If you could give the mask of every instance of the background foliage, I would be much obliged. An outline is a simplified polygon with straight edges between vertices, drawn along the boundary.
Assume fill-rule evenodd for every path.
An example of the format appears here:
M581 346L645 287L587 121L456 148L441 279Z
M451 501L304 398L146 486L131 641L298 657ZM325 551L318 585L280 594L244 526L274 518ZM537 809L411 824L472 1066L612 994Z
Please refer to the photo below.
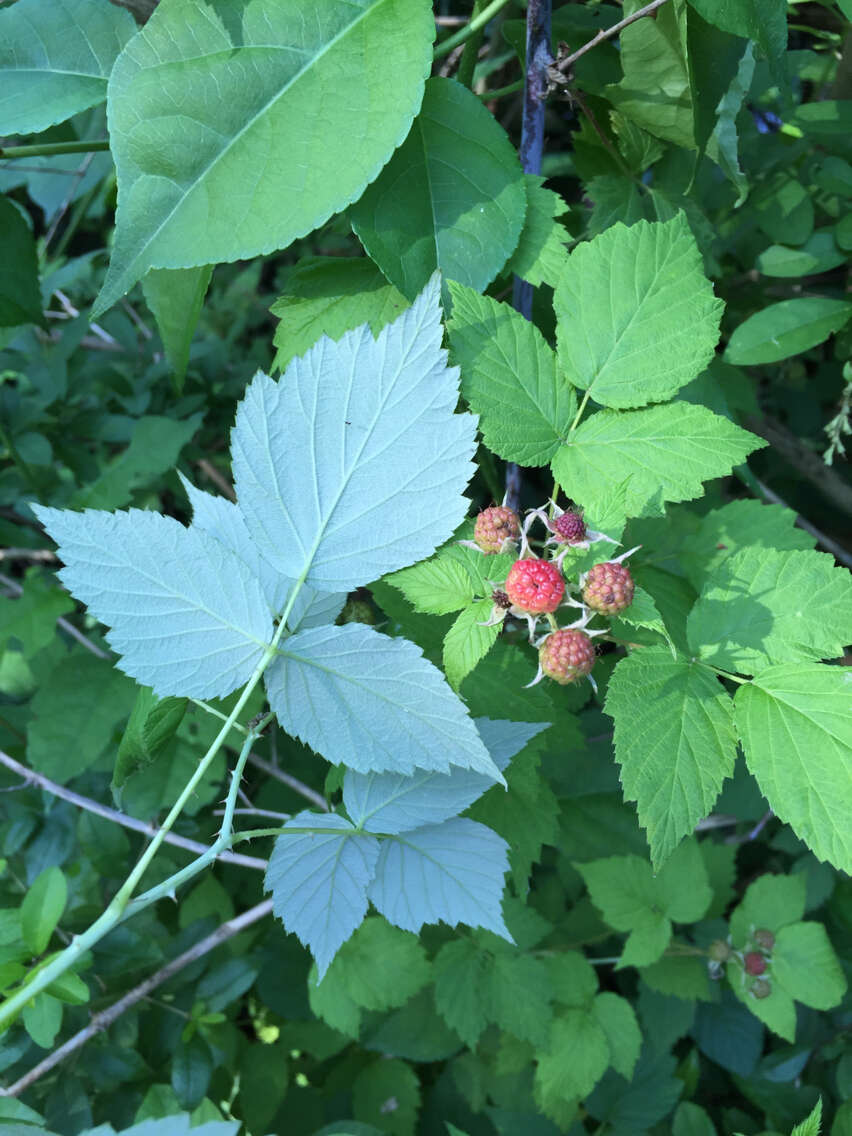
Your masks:
M212 700L217 689L139 685L114 665L113 608L80 608L54 575L60 510L146 510L127 527L92 513L91 548L167 564L156 538L193 520L198 590L220 587L212 563L235 483L265 527L246 432L263 430L266 387L252 373L278 374L316 342L367 325L379 336L440 275L449 350L482 439L471 467L472 428L436 356L432 375L458 438L445 481L468 477L470 514L503 498L507 462L523 465L521 506L545 504L557 477L599 529L642 549L631 561L640 591L595 664L598 686L527 685L536 667L521 627L482 628L511 559L489 562L455 543L415 568L463 519L448 490L441 517L412 515L396 493L404 456L369 473L371 512L312 563L307 581L340 599L324 627L299 631L302 652L321 654L338 610L341 635L364 651L389 634L388 673L419 650L443 672L476 721L448 758L457 770L438 806L433 772L392 785L368 747L348 752L331 708L308 730L297 714L307 693L267 684L278 719L252 745L237 806L246 828L285 822L336 831L366 817L361 861L347 865L375 907L349 920L347 887L333 892L333 947L283 902L298 871L314 896L314 864L263 836L103 937L0 1037L0 1131L181 1133L393 1134L782 1133L824 1133L852 1134L852 937L850 727L842 664L851 638L848 567L852 496L843 455L852 398L847 260L852 249L852 8L838 2L671 0L550 75L541 177L520 166L524 6L385 0L309 5L172 1L116 6L105 0L20 0L0 6L0 398L2 586L0 601L0 985L10 991L100 916L222 725L185 694ZM477 911L433 884L408 916L388 885L391 835L414 831L455 851L478 832L480 859L497 865ZM214 840L239 744L230 738L202 776L143 883L154 889ZM551 49L562 60L639 6L588 2L555 6ZM427 479L434 408L414 387L386 428ZM289 537L266 550L280 575L298 577L315 518L295 495ZM292 415L292 469L312 460L311 416ZM349 407L341 388L330 398L341 432L377 390L365 380ZM535 286L530 323L510 307L514 276ZM771 995L758 997L741 955L766 958ZM340 445L329 433L315 468L332 483ZM303 361L292 370L308 407L317 373ZM691 657L754 682L725 681L682 663ZM221 671L247 677L238 642ZM83 1029L89 1032L63 1063L49 1058ZM242 603L240 570L230 560L232 610ZM600 408L571 431L584 397ZM246 703L245 722L265 706L258 691ZM330 347L329 381L345 372ZM509 792L482 775L502 768Z

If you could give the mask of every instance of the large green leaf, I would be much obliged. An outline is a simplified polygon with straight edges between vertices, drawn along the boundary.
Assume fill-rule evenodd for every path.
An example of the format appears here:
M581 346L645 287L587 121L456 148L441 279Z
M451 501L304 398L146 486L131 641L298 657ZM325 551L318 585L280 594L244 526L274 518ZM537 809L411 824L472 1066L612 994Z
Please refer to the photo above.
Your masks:
M852 830L848 821L852 810L852 731L849 706L852 671L845 668L786 663L763 670L751 683L741 686L734 700L737 727L748 765L772 808L820 858L847 872L852 871Z
M462 392L473 410L480 415L480 425L486 445L501 458L528 466L547 465L569 430L577 409L575 391L557 371L556 357L535 325L508 306L460 285L450 284L454 312L449 325L450 341L454 360L461 366Z
M626 798L637 802L639 821L647 830L653 863L660 865L680 842L713 807L725 778L732 775L737 753L731 700L710 671L685 660L674 661L666 648L657 647L640 650L618 664L607 688L606 711L614 719L616 756L622 768L621 778Z
M118 57L108 87L109 126L119 186L116 240L108 274L95 310L104 311L152 267L185 268L249 257L289 245L357 198L405 136L418 109L431 60L432 12L427 0L329 0L312 9L308 20L303 7L270 0L234 0L222 10L190 0L162 0L149 21Z
M846 570L836 567L830 555L809 550L781 550L747 546L720 564L706 585L688 619L688 636L693 651L713 664L729 670L752 674L759 672L765 664L836 658L852 639L852 580Z
M732 364L749 365L774 362L805 351L819 344L845 325L852 313L852 303L825 297L811 296L787 300L772 304L751 316L736 328L729 341L724 358Z
M689 500L701 494L703 480L726 475L764 442L702 406L678 402L625 413L612 410L600 411L578 427L567 445L560 448L551 462L554 475L568 495L588 509L593 509L627 481L625 508L628 516L662 515L664 502Z
M129 12L98 0L19 0L14 5L5 5L0 20L0 135L25 134L38 132L106 99L108 75L117 56L137 28Z
M629 228L617 223L592 241L578 246L568 259L555 291L554 304L557 316L559 356L570 382L589 392L596 402L609 407L637 407L669 398L698 375L711 361L718 336L722 308L703 272L701 257L685 215L680 213L666 223L639 221Z
M0 260L0 327L11 327L30 322L44 324L39 286L38 266L35 242L31 231L24 217L17 207L4 197L0 196L0 246L2 253Z
M481 291L492 281L518 244L526 211L526 187L517 156L506 134L476 96L452 79L434 78L427 83L422 107L406 140L351 211L352 224L363 245L390 281L411 300L438 267L443 275Z

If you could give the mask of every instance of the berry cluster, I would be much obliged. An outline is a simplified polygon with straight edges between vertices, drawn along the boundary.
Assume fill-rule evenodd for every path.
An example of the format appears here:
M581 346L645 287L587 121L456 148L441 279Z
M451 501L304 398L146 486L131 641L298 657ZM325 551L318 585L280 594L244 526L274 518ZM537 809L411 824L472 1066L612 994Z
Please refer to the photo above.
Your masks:
M721 977L723 963L730 961L741 970L743 983L752 997L759 999L769 997L772 992L772 987L767 975L770 967L772 954L775 944L775 936L769 929L761 928L753 932L744 950L740 951L734 950L729 943L723 940L716 940L710 944L707 951L711 978Z
M473 541L460 542L489 556L518 548L518 556L503 581L494 581L492 614L488 624L500 623L509 615L527 620L531 642L539 649L539 668L534 683L546 676L563 686L589 676L595 662L594 636L607 633L605 628L587 626L596 615L616 615L633 602L634 584L629 569L623 562L635 549L608 562L597 564L575 581L567 581L563 573L564 560L571 549L588 549L598 541L616 542L604 534L588 528L580 511L561 509L552 501L547 508L530 510L522 526L519 516L504 504L485 509L476 518ZM564 605L580 610L579 619L561 628L554 614ZM548 530L545 540L530 541L530 529L537 520ZM541 638L536 638L537 623L544 617L550 628Z

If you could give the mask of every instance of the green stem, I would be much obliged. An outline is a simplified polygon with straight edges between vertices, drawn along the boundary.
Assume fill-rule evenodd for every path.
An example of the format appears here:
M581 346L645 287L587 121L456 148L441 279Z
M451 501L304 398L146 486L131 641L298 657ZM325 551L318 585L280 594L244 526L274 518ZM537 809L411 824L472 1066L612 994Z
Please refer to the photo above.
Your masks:
M590 389L587 389L580 404L576 415L569 430L569 435L575 431L580 421L590 398Z
M473 36L493 18L511 0L492 0L492 2L479 13L472 18L463 28L436 46L433 52L433 59L437 60L448 54L458 46Z
M110 147L109 140L90 140L84 141L35 144L0 148L0 159L9 159L24 158L104 151L108 151Z
M484 34L484 28L479 28L465 43L464 49L455 78L466 87L471 88L480 45ZM472 20L481 14L483 8L484 0L475 0L471 15Z
M743 678L712 665L702 660L695 659L694 661L711 670L717 674L738 684L748 684L752 680Z
M512 83L497 89L485 91L476 96L485 102L497 99L524 89L524 80L520 79Z

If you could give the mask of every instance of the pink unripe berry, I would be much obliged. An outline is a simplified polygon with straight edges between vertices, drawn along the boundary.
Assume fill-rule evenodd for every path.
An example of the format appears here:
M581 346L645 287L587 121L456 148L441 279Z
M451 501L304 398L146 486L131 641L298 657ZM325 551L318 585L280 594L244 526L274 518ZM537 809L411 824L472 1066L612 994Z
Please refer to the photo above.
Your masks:
M515 562L510 569L504 587L505 592L513 605L525 612L536 614L550 613L556 610L563 598L565 587L563 576L551 562L533 559L523 559Z
M592 669L595 661L595 648L589 636L576 629L560 629L547 636L539 649L539 663L543 673L562 685L568 684L583 676L588 675Z
M752 976L758 976L763 974L767 968L767 963L765 957L758 952L748 952L744 958L744 966L746 973Z
M520 536L520 519L514 511L505 506L494 506L481 511L475 523L474 540L478 547L487 554L494 554L506 551Z
M574 544L582 542L586 535L586 526L581 514L574 512L568 511L563 513L552 522L553 529L560 538L567 543Z
M634 595L634 583L630 572L626 565L615 562L607 562L596 565L588 572L583 592L583 599L586 605L596 611L607 614L615 614L625 609L632 603Z

